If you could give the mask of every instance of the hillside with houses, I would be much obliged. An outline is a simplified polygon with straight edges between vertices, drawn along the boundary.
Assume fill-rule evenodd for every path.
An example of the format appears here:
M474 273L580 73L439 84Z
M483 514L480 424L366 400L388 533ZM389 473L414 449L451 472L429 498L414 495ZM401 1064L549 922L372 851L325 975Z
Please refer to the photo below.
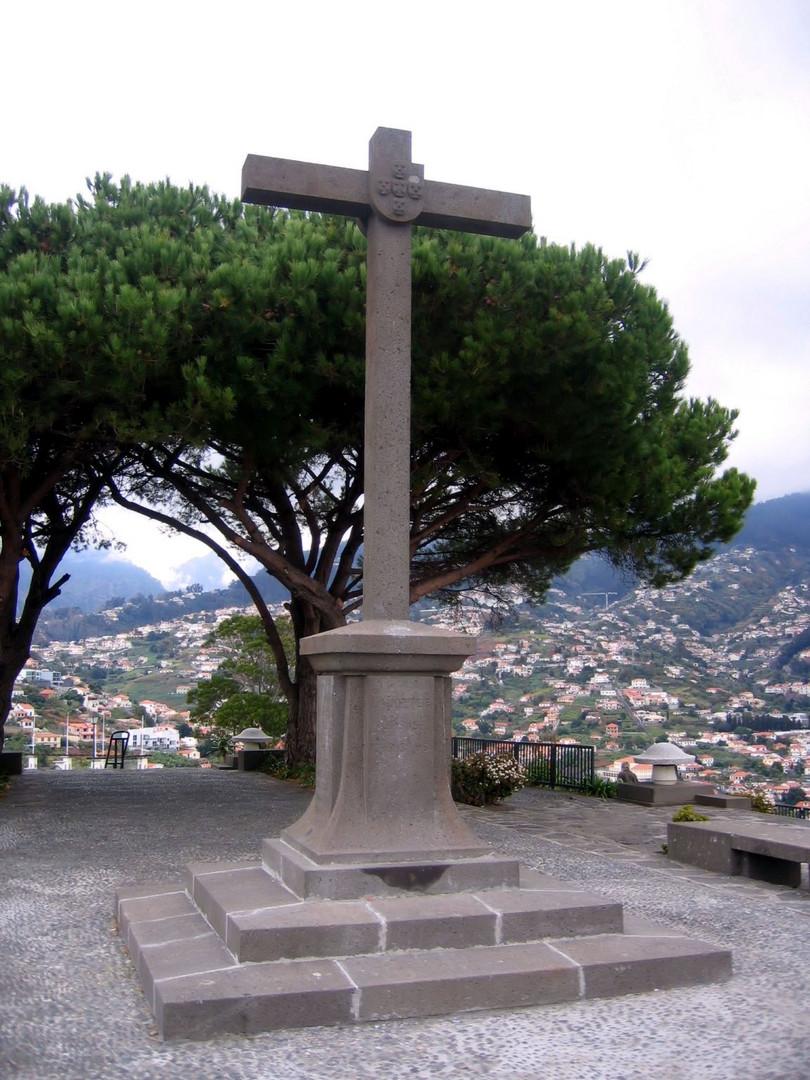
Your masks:
M474 652L453 678L453 727L455 735L489 739L585 743L594 746L602 776L612 777L627 760L644 779L645 766L635 765L632 756L666 737L696 757L687 773L728 790L761 788L771 798L803 803L805 771L810 791L810 552L806 542L787 533L769 546L740 544L717 554L684 582L661 590L573 590L570 581L552 589L542 608L529 607L516 592L508 598L509 618L493 618L492 606L471 598L452 614L425 604L414 614L422 620L473 634ZM166 756L204 765L209 731L191 727L187 693L218 672L227 652L209 641L213 628L233 614L251 609L233 605L208 607L197 588L188 597L149 598L149 621L135 627L126 601L98 613L92 625L106 631L62 641L47 627L17 685L7 732L7 748L26 748L46 767L65 754L65 738L76 764L100 755L111 728L130 730L132 747L161 763Z

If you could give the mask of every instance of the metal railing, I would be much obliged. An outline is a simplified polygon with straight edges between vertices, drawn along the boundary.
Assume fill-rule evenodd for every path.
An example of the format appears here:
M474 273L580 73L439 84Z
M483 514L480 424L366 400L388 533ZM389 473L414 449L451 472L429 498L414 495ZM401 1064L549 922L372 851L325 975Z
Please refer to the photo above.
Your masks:
M773 808L775 814L803 820L808 820L808 813L807 809L780 803L774 803Z
M544 786L585 790L594 782L594 747L577 744L564 744L544 742L518 742L467 737L452 737L452 757L461 760L475 753L484 752L491 754L509 753L525 768L531 783Z

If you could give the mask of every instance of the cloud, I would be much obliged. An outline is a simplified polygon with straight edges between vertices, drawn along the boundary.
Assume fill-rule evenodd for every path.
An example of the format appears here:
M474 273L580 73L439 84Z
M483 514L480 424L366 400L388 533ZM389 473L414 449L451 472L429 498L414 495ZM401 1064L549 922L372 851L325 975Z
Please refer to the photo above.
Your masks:
M689 344L693 367L688 390L740 408L740 434L731 456L760 480L760 497L806 488L810 453L807 363L810 218L807 118L810 113L810 18L805 0L684 0L667 4L641 0L569 0L564 4L471 0L462 7L415 0L403 7L360 0L343 6L316 0L303 7L247 0L233 13L205 1L191 7L143 0L137 10L88 0L80 9L29 0L25 19L37 28L35 69L25 48L6 50L0 82L8 102L3 131L3 180L55 200L70 197L97 169L144 179L202 183L235 197L246 153L269 154L364 168L368 139L379 124L413 130L414 152L429 178L531 194L536 232L560 243L592 241L616 257L632 249L650 261L645 277L671 305L677 329ZM175 566L193 556L174 540Z

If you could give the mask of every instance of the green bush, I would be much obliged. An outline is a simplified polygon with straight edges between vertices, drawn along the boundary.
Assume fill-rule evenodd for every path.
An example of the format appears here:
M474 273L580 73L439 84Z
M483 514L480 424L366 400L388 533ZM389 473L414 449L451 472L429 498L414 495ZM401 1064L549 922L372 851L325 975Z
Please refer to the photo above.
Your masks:
M183 755L173 753L153 751L149 753L149 760L154 763L163 765L166 768L172 768L199 767L199 760L192 760Z
M298 766L287 766L282 757L269 757L259 766L259 770L278 779L292 781L305 788L315 789L316 769L315 764L306 764Z
M480 752L461 759L453 759L451 767L451 787L453 799L457 802L477 806L492 804L510 796L525 785L527 781L526 770L507 752L492 754Z
M599 777L594 777L581 788L581 793L606 799L616 797L618 790L618 784L613 781L603 779Z
M697 812L691 805L683 805L672 817L672 822L692 822L707 821L711 819L707 816Z

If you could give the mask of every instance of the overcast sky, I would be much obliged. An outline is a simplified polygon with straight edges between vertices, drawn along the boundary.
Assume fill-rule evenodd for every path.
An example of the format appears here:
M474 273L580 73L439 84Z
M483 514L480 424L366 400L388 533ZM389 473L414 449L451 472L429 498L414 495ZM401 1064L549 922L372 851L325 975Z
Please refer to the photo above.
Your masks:
M475 0L396 3L248 0L236 4L143 0L136 5L29 0L9 22L0 79L6 104L0 148L0 181L56 202L74 196L94 172L204 185L235 198L247 152L365 169L369 138L378 125L412 130L414 160L424 163L426 178L530 194L536 233L558 243L596 243L613 257L632 249L649 261L644 278L668 301L693 363L688 392L739 409L738 434L729 462L757 478L759 500L810 489L810 383L807 354L810 325L810 4L805 0ZM199 551L179 542L164 547L159 568L134 528L128 556L169 580L173 564Z

